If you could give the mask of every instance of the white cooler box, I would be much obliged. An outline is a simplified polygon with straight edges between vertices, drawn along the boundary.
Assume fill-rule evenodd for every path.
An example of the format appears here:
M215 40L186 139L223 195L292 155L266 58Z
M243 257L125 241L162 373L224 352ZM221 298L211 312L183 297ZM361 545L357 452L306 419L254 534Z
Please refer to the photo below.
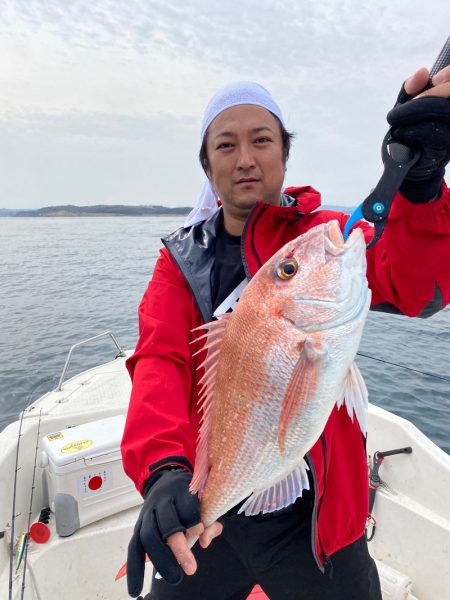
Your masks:
M69 536L81 527L141 503L142 499L131 480L127 476L123 470L120 447L125 421L125 417L121 415L76 426L43 437L42 465L45 469L44 476L48 491L49 504L55 515L56 531L61 536Z

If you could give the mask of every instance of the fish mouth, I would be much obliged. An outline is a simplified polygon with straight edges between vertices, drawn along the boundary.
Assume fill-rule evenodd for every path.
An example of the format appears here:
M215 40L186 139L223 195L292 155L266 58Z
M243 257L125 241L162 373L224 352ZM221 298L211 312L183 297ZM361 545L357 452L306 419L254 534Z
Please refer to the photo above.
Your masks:
M337 220L333 220L327 223L326 222L325 239L325 248L326 258L330 258L335 257L350 251L355 248L355 246L361 245L361 250L365 249L364 234L360 228L355 228L350 234L347 240L344 240L343 234Z
M324 224L324 249L325 261L338 260L343 262L341 269L352 268L355 264L359 265L350 283L350 288L340 297L328 299L310 297L301 299L298 304L322 307L331 313L330 318L323 322L310 324L298 323L292 323L297 329L306 333L321 331L338 327L359 319L361 315L365 313L370 305L371 293L367 285L366 272L365 266L366 262L365 256L366 246L363 231L357 227L345 241L337 219ZM349 305L349 299L357 298L353 305Z

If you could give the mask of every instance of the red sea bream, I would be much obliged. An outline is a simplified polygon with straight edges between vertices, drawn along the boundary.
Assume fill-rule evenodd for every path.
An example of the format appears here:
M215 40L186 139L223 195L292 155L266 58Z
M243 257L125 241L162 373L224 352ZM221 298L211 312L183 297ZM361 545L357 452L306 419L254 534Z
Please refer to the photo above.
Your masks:
M351 418L356 418L364 434L366 430L367 389L354 362L370 303L366 274L365 243L362 230L356 229L345 243L337 220L320 225L285 245L261 268L246 288L234 312L204 326L209 332L199 339L205 339L208 352L204 364L202 404L203 414L191 491L199 493L203 523L207 526L246 498L239 511L251 515L278 510L295 501L309 485L307 464L304 457L318 439L335 404L341 407L344 403Z

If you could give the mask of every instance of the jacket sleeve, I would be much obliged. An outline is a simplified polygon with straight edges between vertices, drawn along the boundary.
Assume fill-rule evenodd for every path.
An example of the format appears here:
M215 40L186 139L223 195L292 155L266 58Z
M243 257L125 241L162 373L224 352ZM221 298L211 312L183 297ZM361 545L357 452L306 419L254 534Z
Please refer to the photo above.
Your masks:
M178 268L167 251L162 249L156 264L152 278L139 306L139 339L134 353L127 361L127 368L132 380L132 390L121 448L124 468L140 492L152 472L169 465L179 465L192 470L195 454L195 444L198 424L195 418L191 418L194 367L190 343L191 329L201 322L193 297Z
M427 317L442 309L450 302L450 191L444 182L439 197L434 201L426 203L411 203L399 193L395 196L384 232L375 246L367 251L367 271L369 286L372 291L372 309L387 312L401 313L411 317L418 316ZM368 240L372 237L372 231L366 222L361 225Z

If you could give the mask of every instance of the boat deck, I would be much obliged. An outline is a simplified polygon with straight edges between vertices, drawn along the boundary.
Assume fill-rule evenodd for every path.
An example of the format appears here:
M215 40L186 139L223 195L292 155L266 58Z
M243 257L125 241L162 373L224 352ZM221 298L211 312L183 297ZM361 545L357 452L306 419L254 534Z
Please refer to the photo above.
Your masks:
M385 600L444 600L450 587L450 458L410 423L384 410L370 405L368 422L369 426L368 453L373 456L375 451L411 446L413 453L386 458L379 472L384 484L377 493L374 510L377 526L374 538L369 547L379 565ZM45 544L29 543L25 599L34 600L63 595L65 599L93 598L113 600L127 598L125 578L115 581L116 574L125 561L128 542L139 511L138 505L82 527L69 537L61 538L56 533L54 519L50 519L50 540ZM62 390L49 392L26 409L23 419L17 477L15 540L27 527L31 487L38 426L40 440L46 435L76 425L126 413L131 386L124 364L125 356L82 373L64 383ZM19 421L6 428L0 436L0 588L6 589L8 582L13 488ZM45 503L43 468L38 460L32 510L33 522ZM13 598L19 598L23 571L21 567L14 575ZM267 596L257 586L251 594L251 600L263 600ZM146 590L150 585L151 564L146 567ZM394 587L402 588L402 596Z

